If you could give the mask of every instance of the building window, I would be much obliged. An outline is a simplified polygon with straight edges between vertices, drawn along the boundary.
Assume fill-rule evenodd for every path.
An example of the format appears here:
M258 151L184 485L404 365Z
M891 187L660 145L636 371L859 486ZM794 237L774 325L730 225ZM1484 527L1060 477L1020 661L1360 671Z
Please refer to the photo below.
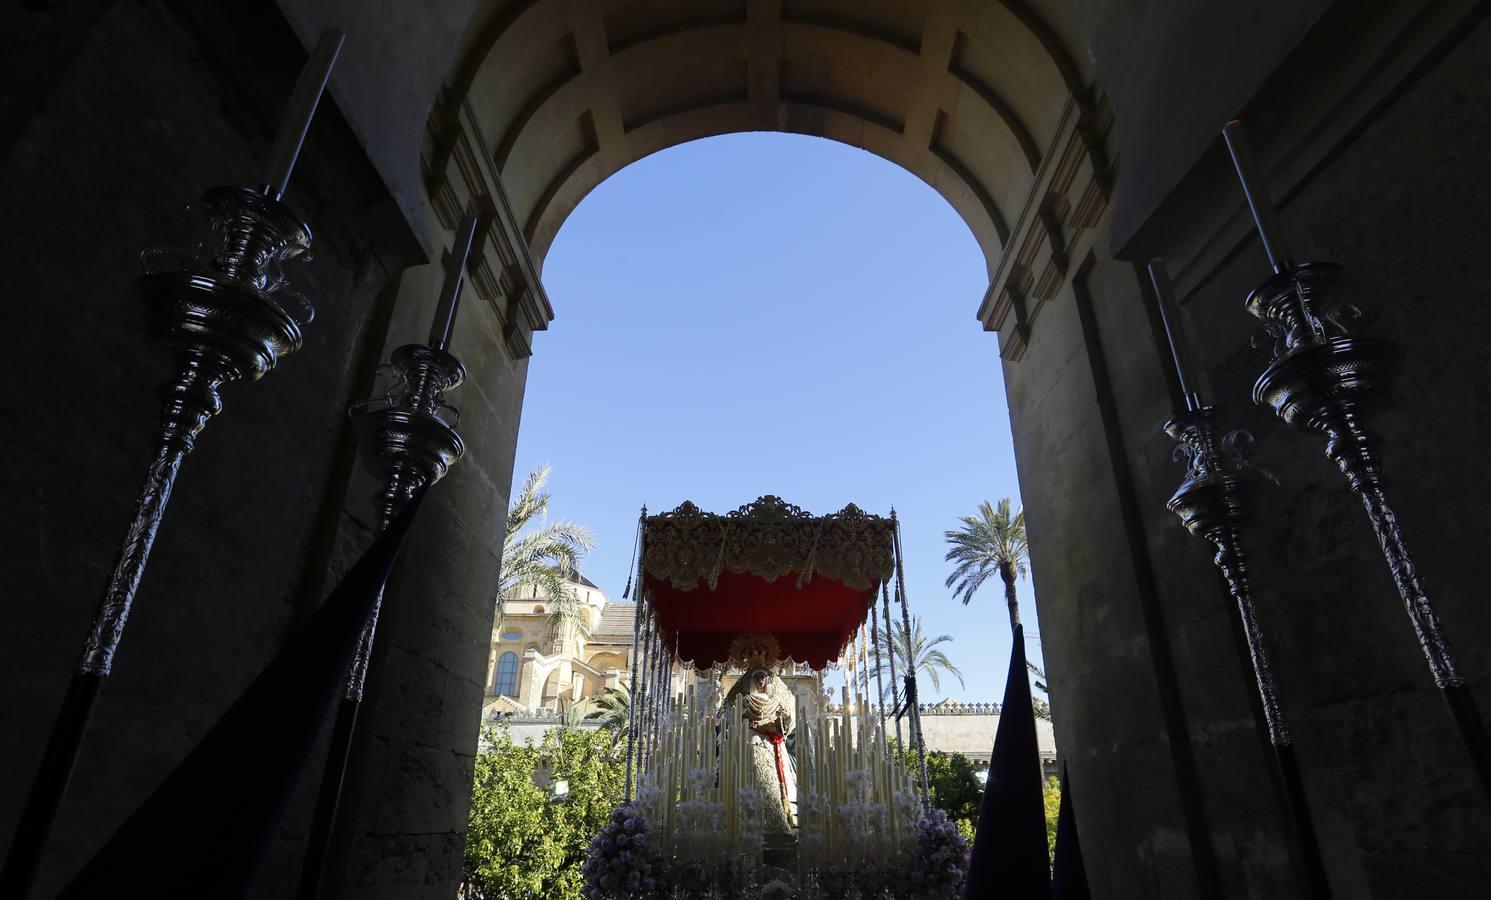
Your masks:
M517 692L518 658L516 654L510 651L500 655L494 674L492 693L496 695L515 697Z
M507 629L502 632L501 637L502 641L510 641L515 642L521 640L524 634L519 630L515 629Z

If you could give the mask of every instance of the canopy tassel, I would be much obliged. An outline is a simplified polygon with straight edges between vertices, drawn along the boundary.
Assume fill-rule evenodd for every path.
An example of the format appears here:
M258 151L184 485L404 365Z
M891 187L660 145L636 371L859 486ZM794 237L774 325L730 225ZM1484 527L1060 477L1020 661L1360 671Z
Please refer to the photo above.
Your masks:
M642 560L645 553L643 530L647 511L645 504L641 509L634 553L638 594L634 619L628 702L628 721L626 751L625 800L631 802L633 794L633 760L637 715L638 667L640 628L644 611L642 584ZM631 584L629 575L628 590Z

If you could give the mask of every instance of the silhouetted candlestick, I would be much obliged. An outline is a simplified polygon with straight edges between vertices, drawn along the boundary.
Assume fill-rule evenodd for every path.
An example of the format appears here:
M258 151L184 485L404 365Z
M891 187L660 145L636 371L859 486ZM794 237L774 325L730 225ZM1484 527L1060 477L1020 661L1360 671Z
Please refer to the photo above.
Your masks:
M1149 263L1148 270L1155 289L1157 304L1166 335L1172 359L1187 410L1192 411L1199 409L1202 405L1199 392L1195 390L1196 383L1189 370L1186 357L1181 348L1176 319L1178 309L1163 258L1156 258Z
M1269 196L1251 147L1238 120L1230 120L1223 130L1223 135L1270 263L1276 272L1283 272L1293 268L1293 263L1284 247L1283 230Z
M270 153L265 162L265 172L260 191L272 199L278 200L283 194L298 157L304 139L345 38L342 32L328 27L322 33L298 79Z
M442 351L447 349L452 332L467 259L473 242L478 217L473 213L467 213L458 226L452 252L447 266L445 280L439 299L428 342L431 347Z

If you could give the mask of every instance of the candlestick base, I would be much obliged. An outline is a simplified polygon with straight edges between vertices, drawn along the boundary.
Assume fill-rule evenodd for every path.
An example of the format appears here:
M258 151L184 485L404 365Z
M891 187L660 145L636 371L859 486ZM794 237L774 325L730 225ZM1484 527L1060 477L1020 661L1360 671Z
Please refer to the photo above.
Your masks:
M464 443L455 429L459 411L442 401L444 392L464 382L465 371L459 360L444 351L413 343L396 349L387 368L393 375L393 382L383 397L355 404L349 411L355 422L362 459L366 469L384 484L378 497L380 521L389 521L417 491L440 480L464 452Z
M1211 539L1221 531L1233 527L1245 519L1248 511L1248 499L1257 479L1261 478L1276 482L1275 477L1247 461L1246 451L1252 440L1251 434L1242 430L1234 430L1218 439L1217 433L1217 408L1210 406L1203 406L1174 417L1163 424L1164 432L1178 442L1172 457L1177 460L1185 458L1188 464L1185 478L1167 503L1167 508L1176 515L1192 534Z

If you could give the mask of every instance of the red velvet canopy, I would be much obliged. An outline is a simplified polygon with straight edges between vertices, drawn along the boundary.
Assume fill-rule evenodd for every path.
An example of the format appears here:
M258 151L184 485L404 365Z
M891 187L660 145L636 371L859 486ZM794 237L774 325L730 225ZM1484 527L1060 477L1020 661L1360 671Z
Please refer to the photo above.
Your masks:
M688 502L670 513L644 519L642 595L652 607L664 642L681 658L704 669L729 662L731 641L745 633L771 633L786 657L821 669L836 659L873 604L880 585L893 572L893 523L849 506L835 515L814 517L776 498L766 497L725 516L704 513Z
M819 670L837 658L842 647L863 620L879 586L860 592L830 579L818 578L796 589L796 577L790 574L771 582L751 573L722 572L714 589L683 591L650 577L644 579L665 642L680 658L705 668L728 661L731 641L744 632L773 633L786 657Z

